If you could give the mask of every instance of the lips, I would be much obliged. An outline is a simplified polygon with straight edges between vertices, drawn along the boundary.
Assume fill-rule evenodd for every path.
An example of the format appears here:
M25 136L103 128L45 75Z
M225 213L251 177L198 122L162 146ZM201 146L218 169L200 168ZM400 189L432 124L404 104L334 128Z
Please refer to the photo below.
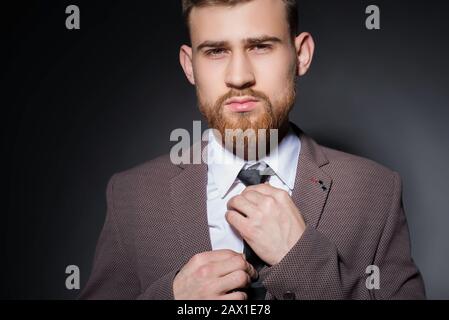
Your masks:
M235 97L228 99L225 103L226 107L232 111L233 112L249 112L255 109L259 100L253 97Z

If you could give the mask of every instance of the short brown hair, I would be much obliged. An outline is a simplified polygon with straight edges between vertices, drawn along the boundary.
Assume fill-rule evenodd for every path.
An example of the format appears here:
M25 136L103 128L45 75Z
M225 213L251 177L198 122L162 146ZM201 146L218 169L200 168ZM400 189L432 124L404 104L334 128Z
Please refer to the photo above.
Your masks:
M183 14L187 27L189 26L189 17L191 10L195 7L201 7L218 5L233 6L242 3L248 2L253 0L182 0L182 4ZM290 32L292 36L296 36L298 32L298 19L297 0L282 0L286 6L288 23L290 28Z

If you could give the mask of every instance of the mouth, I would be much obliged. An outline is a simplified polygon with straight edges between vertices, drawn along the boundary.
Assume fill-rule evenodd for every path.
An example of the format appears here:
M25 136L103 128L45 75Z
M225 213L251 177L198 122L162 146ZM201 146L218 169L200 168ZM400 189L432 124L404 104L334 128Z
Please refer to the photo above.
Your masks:
M249 112L255 109L256 109L259 99L256 98L251 96L246 96L242 97L234 97L227 100L226 99L225 105L229 110L236 113L240 113Z

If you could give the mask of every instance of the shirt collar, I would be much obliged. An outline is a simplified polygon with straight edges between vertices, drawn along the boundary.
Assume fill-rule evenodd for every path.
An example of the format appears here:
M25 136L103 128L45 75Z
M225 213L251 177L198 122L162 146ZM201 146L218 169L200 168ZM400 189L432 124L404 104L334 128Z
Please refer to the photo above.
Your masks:
M223 147L210 130L208 138L208 169L212 176L222 198L226 196L227 193L234 183L240 170L248 163L239 157L235 157L233 153ZM262 158L257 162L264 162L271 167L282 182L287 185L290 190L293 190L295 182L297 167L301 145L300 139L293 131L290 126L288 133L282 140L276 150L266 157Z
M245 166L246 162L241 158L234 156L234 154L222 146L211 130L209 133L208 153L208 169L211 173L214 181L222 198L225 196L235 181L240 170Z
M259 160L264 162L271 168L272 168L280 180L291 190L293 190L295 182L298 162L301 147L301 143L299 137L292 131L291 126L286 136L282 140L279 145L277 149L266 157Z

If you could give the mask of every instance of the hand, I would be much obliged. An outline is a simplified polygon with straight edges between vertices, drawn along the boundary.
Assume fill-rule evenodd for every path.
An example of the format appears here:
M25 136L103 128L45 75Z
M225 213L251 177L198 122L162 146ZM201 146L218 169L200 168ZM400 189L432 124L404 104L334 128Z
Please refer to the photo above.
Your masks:
M226 218L230 225L234 227L258 256L269 265L273 265L279 263L301 237L306 227L304 220L300 212L287 192L281 189L275 188L266 183L247 187L241 194L234 197L229 200L227 206Z
M246 261L244 255L231 250L224 249L200 253L192 257L176 276L173 283L173 289L175 300L247 300L247 293L238 291L229 292L239 288L244 288L251 282L251 278L257 279L257 272L251 264Z

